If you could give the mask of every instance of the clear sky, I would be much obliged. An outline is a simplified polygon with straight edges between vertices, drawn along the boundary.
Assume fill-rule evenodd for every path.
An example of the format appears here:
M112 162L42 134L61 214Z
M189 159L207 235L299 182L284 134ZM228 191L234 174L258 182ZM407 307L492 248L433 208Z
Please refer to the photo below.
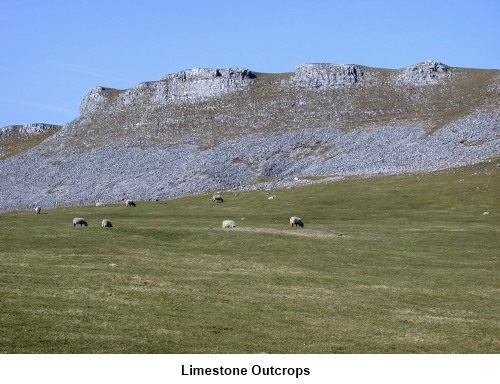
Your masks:
M240 67L259 72L291 72L299 64L317 62L344 63L396 69L430 59L440 61L451 66L500 69L500 0L494 0L303 0L243 0L190 0L0 0L0 126L40 122L64 125L78 116L80 101L91 88L98 85L122 89L132 87L143 81L157 80L164 75L191 68L217 68Z

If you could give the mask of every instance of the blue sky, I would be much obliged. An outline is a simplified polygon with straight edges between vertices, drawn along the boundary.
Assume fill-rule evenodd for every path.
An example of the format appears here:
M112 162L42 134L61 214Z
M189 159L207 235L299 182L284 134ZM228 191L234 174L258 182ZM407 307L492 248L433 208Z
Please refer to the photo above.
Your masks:
M0 0L0 126L39 122L65 125L78 116L80 103L85 94L96 85L122 89L132 87L143 81L157 80L164 75L185 69L198 67L211 68L241 67L260 72L292 72L297 65L314 62L347 63L388 68L400 68L429 59L441 61L451 66L500 69L500 0L419 0L407 1L385 0L376 1L360 0L253 1L149 0L80 1L70 0Z

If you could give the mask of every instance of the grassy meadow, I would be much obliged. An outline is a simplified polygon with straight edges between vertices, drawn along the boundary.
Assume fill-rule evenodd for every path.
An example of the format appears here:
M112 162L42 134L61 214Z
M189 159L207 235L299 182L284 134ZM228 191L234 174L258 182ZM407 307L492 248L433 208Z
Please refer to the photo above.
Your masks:
M138 202L134 209L120 205L69 207L34 212L22 211L0 214L0 348L2 353L500 353L500 170L497 161L436 173L360 178L273 191L222 193L225 203L212 203L210 194L159 202ZM287 221L292 214L304 218L305 228L291 228ZM72 217L86 217L89 227L72 227ZM238 228L221 229L222 219L236 220ZM100 223L105 217L113 222L114 228L101 228Z

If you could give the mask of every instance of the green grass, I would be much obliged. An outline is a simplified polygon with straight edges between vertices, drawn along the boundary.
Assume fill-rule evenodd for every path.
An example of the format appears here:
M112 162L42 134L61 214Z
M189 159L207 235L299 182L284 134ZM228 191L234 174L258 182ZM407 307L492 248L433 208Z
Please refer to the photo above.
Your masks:
M494 162L461 169L431 173L347 180L269 192L278 197L268 201L268 192L224 193L225 203L211 203L211 195L189 197L163 202L139 202L135 209L116 204L103 207L72 207L42 211L42 215L24 211L0 214L0 350L4 353L457 353L500 353L500 262L500 216L499 171ZM288 217L299 214L305 221L305 228L289 228ZM77 216L86 217L90 227L73 227L70 220ZM222 219L233 219L240 225L234 230L221 229ZM114 228L100 228L102 218L111 219Z

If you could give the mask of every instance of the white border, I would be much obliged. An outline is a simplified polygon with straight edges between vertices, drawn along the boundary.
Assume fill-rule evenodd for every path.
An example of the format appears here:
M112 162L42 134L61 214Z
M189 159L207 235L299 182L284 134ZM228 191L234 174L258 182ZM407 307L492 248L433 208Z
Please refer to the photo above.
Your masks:
M467 383L496 384L499 377L500 355L317 355L212 355L187 354L183 355L0 355L0 374L4 383L71 384L90 383L95 384L182 383L309 383L313 384L330 383L369 383L398 384ZM244 376L210 375L182 375L182 364L189 372L189 366L204 368L247 368L248 374ZM286 375L254 375L249 371L255 364L265 368L308 368L311 374L298 377Z

